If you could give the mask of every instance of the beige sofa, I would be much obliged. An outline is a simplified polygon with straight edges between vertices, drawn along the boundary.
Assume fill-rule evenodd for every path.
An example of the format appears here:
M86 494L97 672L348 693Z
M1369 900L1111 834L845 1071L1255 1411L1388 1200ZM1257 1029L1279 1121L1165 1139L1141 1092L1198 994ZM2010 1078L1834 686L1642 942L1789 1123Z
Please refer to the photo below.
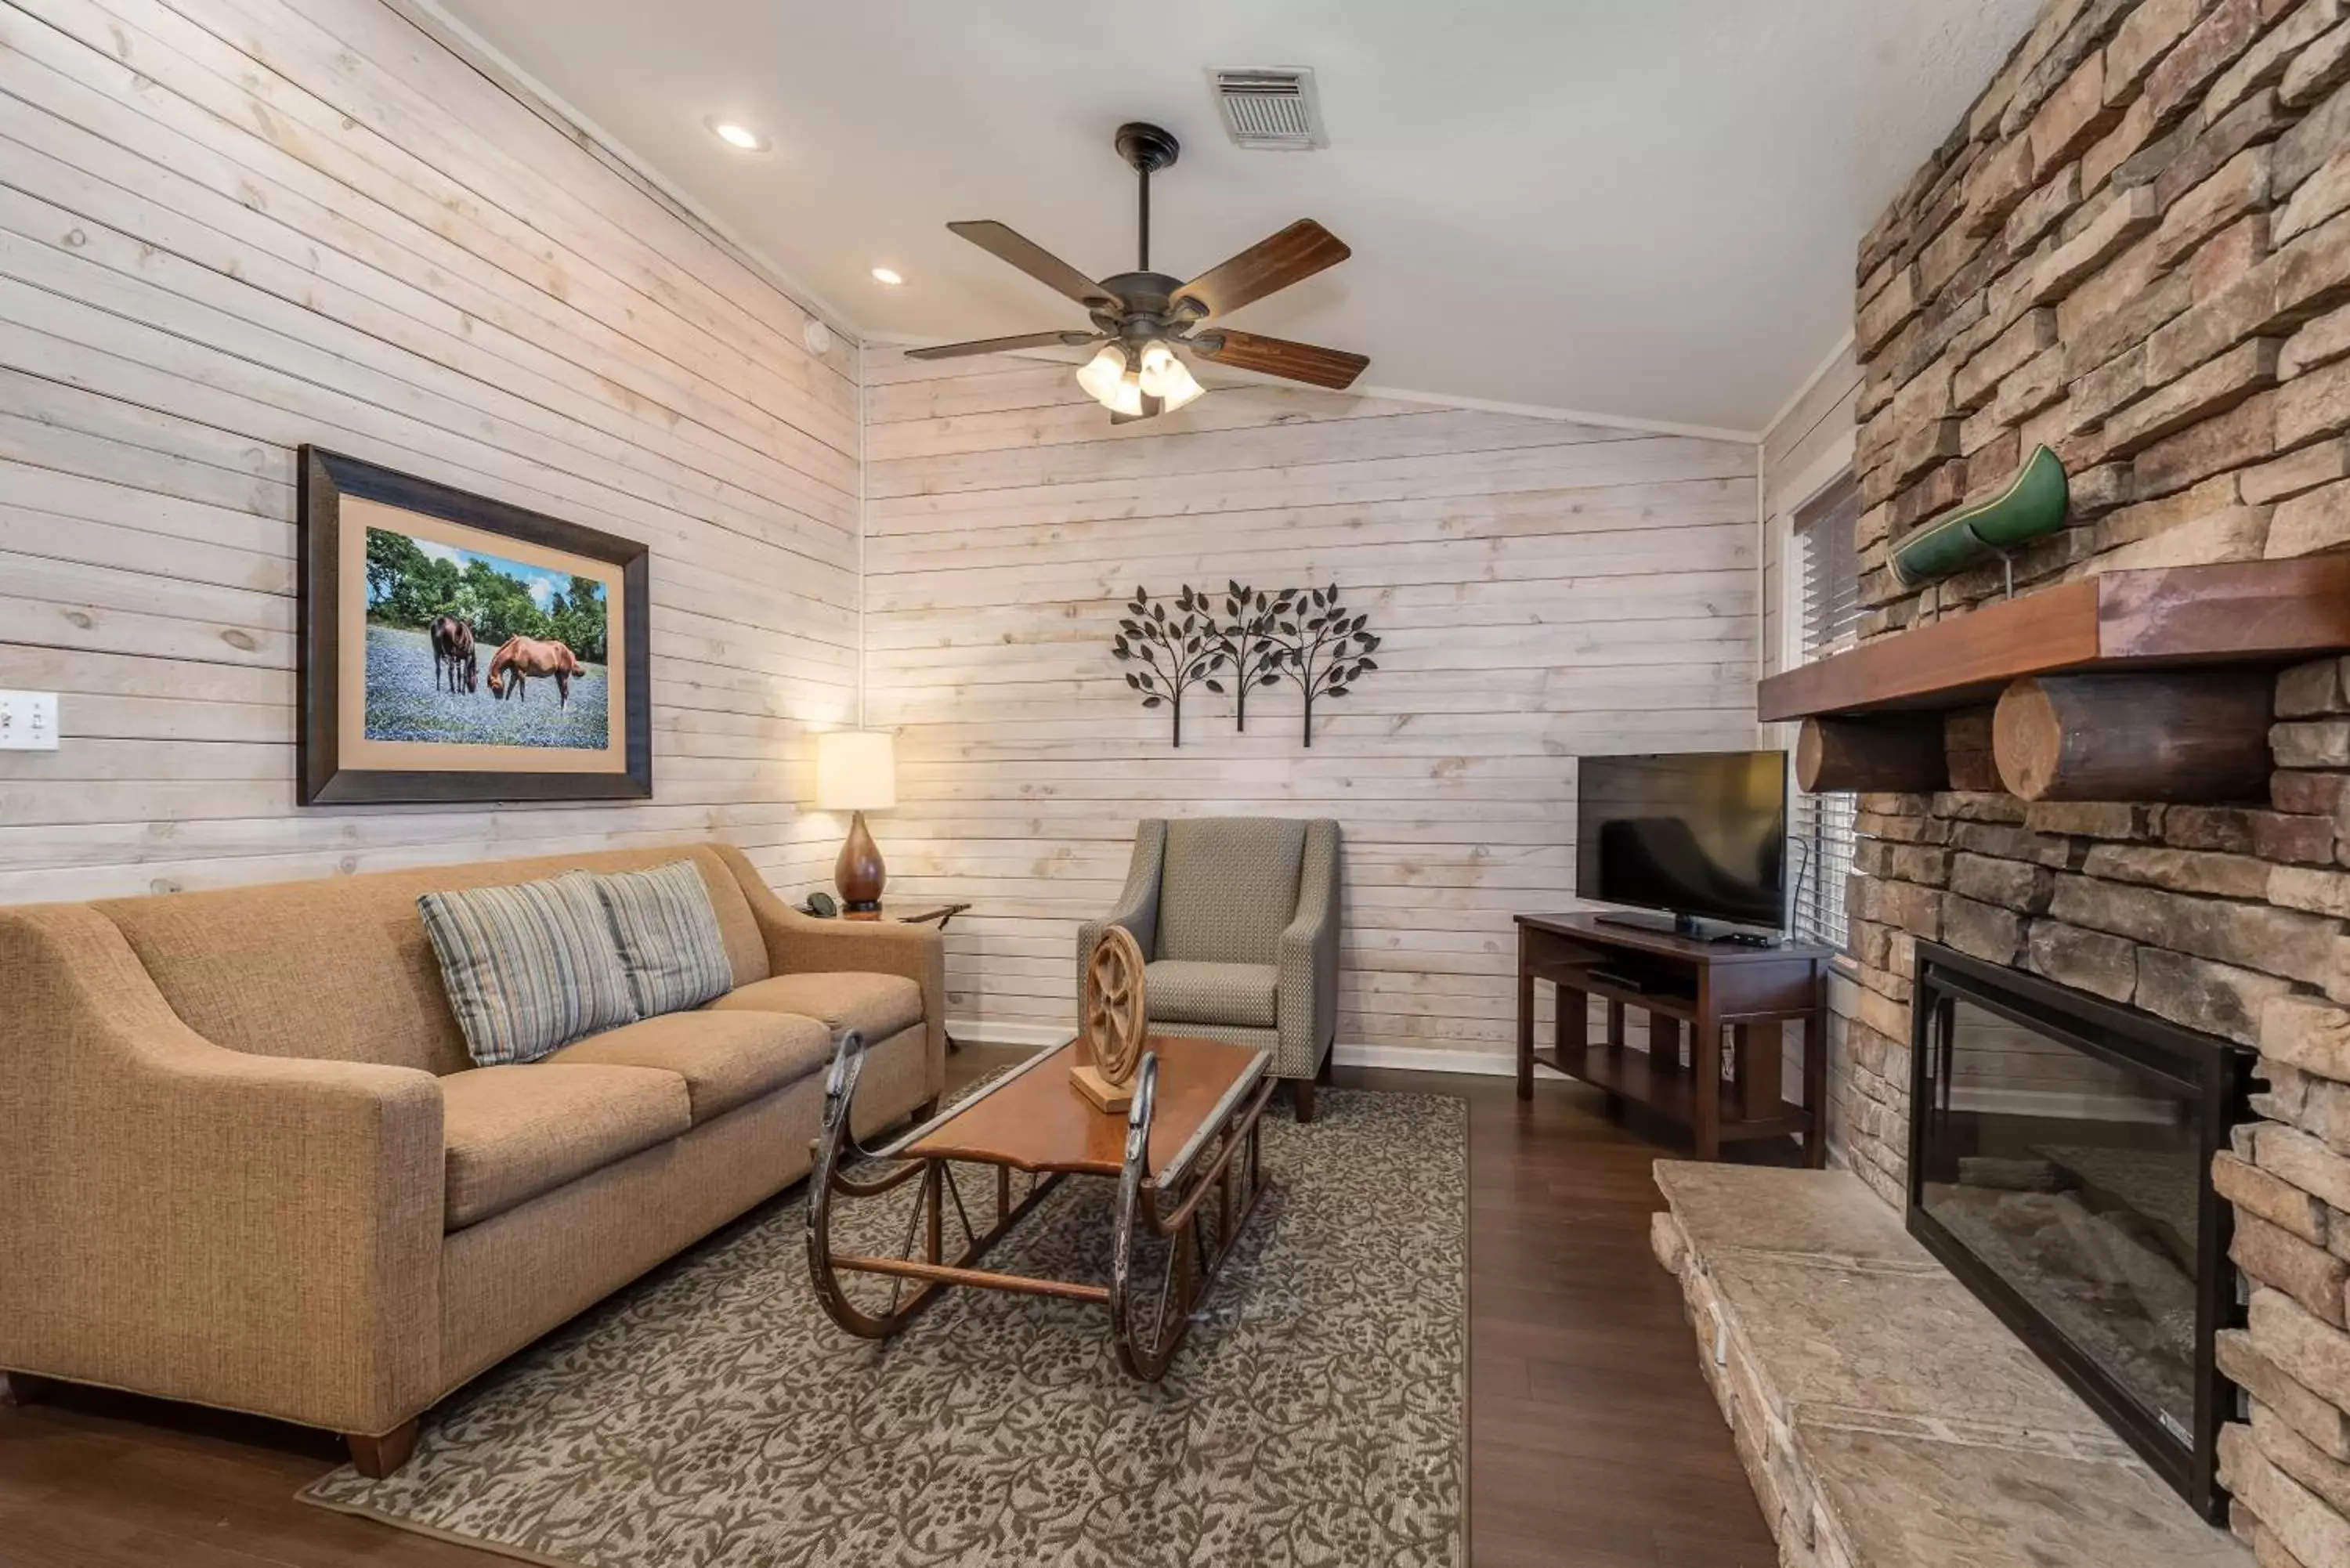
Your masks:
M781 903L737 849L699 846L489 863L86 904L0 908L0 1072L8 1086L0 1146L0 1364L21 1396L53 1379L91 1383L275 1417L347 1434L360 1468L380 1473L404 1461L418 1414L457 1386L807 1171L836 1029L858 1027L871 1048L857 1102L861 1132L932 1103L943 1086L943 969L940 937L928 928L812 919ZM571 868L636 870L685 858L696 863L718 909L737 988L702 1011L660 1016L576 1043L539 1064L475 1068L467 1054L415 906L421 892L529 880Z

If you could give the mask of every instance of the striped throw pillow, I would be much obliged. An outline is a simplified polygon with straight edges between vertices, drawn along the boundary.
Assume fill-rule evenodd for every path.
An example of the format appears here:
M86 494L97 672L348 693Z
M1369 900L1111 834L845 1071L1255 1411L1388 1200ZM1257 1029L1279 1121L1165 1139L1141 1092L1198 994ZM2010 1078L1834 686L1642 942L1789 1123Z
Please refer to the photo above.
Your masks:
M702 875L691 861L681 861L647 871L597 876L594 880L610 923L636 1009L646 1017L698 1006L733 989L733 975L716 913Z
M574 871L550 880L421 895L418 900L422 920L441 965L445 988L475 1064L488 1065L534 1061L577 1039L637 1020L626 975L591 873Z

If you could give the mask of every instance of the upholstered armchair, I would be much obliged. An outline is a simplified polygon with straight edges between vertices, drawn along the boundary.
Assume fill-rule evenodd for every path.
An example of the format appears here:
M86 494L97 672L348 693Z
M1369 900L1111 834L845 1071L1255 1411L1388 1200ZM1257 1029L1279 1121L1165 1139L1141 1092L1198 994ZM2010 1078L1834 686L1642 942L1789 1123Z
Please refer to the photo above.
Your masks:
M1135 938L1146 959L1146 1004L1152 1029L1258 1045L1270 1051L1274 1075L1290 1080L1298 1121L1313 1119L1315 1083L1325 1080L1336 1026L1339 941L1339 826L1334 820L1234 817L1140 821L1127 882L1114 910L1080 927L1077 949L1080 969L1104 928L1121 925Z

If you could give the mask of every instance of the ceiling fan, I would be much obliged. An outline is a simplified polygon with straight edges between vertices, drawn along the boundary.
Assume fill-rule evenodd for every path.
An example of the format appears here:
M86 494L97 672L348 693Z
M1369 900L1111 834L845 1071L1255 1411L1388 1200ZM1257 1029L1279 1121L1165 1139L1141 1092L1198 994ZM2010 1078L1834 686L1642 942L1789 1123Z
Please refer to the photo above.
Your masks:
M1139 176L1139 255L1137 270L1095 281L1002 223L986 221L950 223L949 229L1087 308L1094 330L1046 331L908 350L910 358L934 359L1045 347L1105 346L1076 375L1084 390L1111 410L1113 424L1149 418L1190 402L1202 392L1179 349L1214 362L1334 389L1347 389L1368 364L1367 357L1216 326L1202 326L1348 258L1351 250L1314 220L1301 220L1188 282L1149 269L1149 182L1152 173L1174 165L1180 150L1176 137L1158 126L1135 121L1119 127L1114 145Z

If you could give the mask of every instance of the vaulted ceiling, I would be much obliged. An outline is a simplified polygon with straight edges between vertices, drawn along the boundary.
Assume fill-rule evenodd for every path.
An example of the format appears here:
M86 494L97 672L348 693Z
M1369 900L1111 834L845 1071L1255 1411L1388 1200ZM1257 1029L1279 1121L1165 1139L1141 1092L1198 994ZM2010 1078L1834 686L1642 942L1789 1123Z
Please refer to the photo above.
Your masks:
M1369 354L1366 386L1752 431L1793 393L1848 327L1856 241L1988 79L2037 9L2036 0L1225 0L1170 6L1123 0L437 0L437 8L628 151L861 333L944 339L1084 324L1076 306L945 232L950 219L1000 218L1097 277L1133 265L1134 178L1108 145L1121 120L1151 119L1182 138L1181 161L1154 182L1154 265L1189 276L1300 216L1316 217L1354 246L1350 262L1235 317L1235 325ZM1315 67L1331 145L1311 153L1243 151L1225 138L1209 91L1211 67L1266 65ZM745 123L773 140L767 152L733 152L706 129L712 116ZM877 265L904 275L896 289L871 279Z

